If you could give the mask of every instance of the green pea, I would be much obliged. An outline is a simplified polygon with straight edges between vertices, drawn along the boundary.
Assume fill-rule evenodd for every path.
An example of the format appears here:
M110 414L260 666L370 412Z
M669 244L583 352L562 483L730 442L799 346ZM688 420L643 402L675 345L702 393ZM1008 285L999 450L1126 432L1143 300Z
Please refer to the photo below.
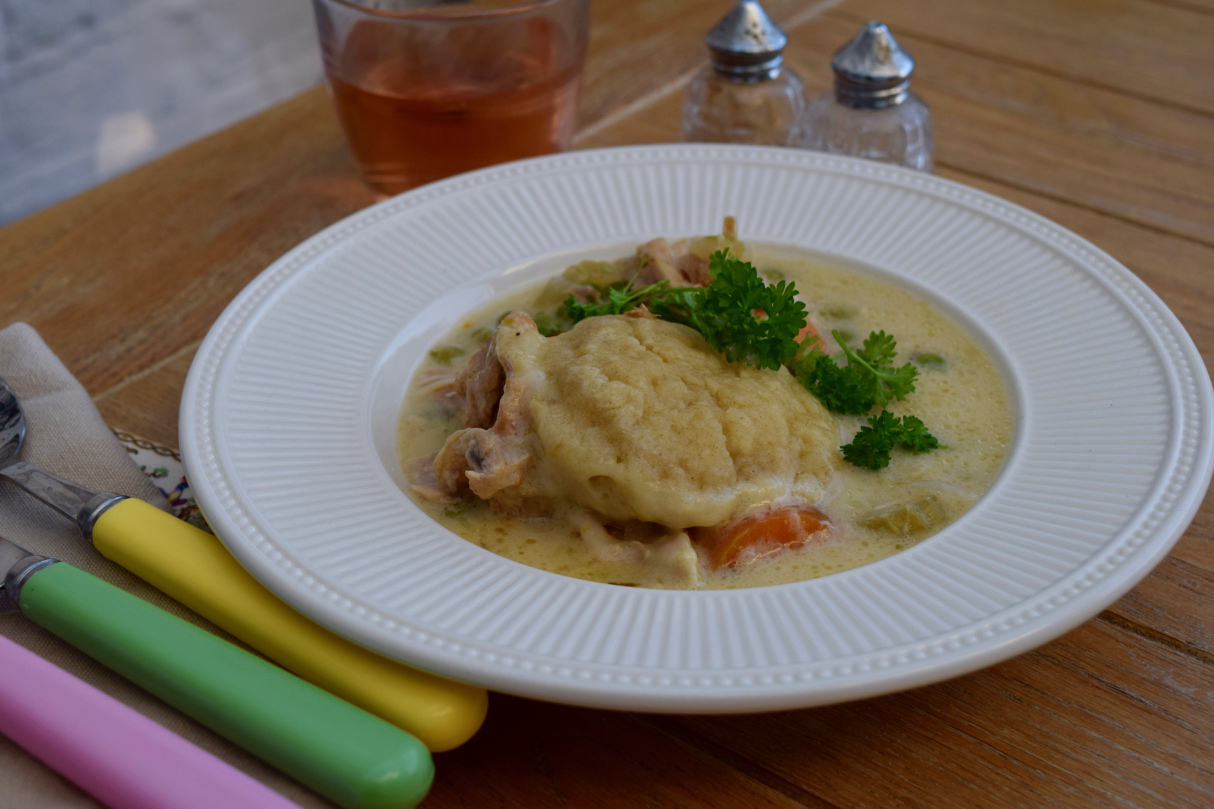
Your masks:
M444 365L448 365L456 358L465 354L464 349L458 346L450 345L435 348L429 352L431 358L437 362Z
M821 308L819 310L824 317L835 320L842 320L854 317L857 313L855 309L845 305L831 304Z

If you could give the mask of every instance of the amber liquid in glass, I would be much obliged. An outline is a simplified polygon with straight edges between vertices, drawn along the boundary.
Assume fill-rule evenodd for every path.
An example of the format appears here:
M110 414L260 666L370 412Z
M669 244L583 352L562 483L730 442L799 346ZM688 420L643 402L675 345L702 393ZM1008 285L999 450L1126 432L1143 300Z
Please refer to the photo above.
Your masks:
M580 72L575 62L560 70L556 63L571 61L561 56L549 26L531 24L523 48L488 60L476 52L476 39L467 41L467 59L454 71L434 71L423 60L404 56L376 58L386 49L373 39L377 32L372 26L351 32L344 74L358 76L351 80L331 72L329 78L337 111L352 151L365 177L379 192L393 194L458 173L502 162L551 153L567 147L571 141Z

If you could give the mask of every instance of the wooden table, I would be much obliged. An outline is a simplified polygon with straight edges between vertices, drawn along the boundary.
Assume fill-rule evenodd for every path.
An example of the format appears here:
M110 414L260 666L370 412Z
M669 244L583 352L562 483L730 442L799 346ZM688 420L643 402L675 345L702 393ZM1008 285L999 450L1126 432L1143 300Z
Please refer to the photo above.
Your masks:
M975 674L918 690L839 706L757 716L695 717L626 714L573 708L495 695L483 732L459 750L437 756L438 777L427 806L850 807L978 807L1011 806L1211 807L1214 803L1214 516L1209 498L1171 555L1135 589L1097 618L1038 650ZM1119 259L1155 290L1180 318L1206 357L1214 348L1214 0L768 0L791 39L788 56L814 95L828 85L830 55L868 19L882 19L919 62L913 88L934 110L938 174L1010 199L1069 227ZM33 324L83 383L112 427L175 446L179 395L192 355L222 308L254 275L299 241L376 200L354 171L324 89L319 88L0 232L0 326L19 319ZM702 36L730 5L724 0L596 0L577 147L676 141L682 88L705 59ZM1117 335L1100 335L1115 352Z

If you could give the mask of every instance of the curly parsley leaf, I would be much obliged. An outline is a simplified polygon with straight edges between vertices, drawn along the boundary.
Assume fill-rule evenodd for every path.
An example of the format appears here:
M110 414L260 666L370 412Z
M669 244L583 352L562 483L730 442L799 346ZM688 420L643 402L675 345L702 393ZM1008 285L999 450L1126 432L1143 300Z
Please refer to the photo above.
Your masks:
M914 381L919 372L910 362L896 368L892 367L892 361L896 353L896 340L882 331L872 333L864 340L862 349L856 351L849 347L841 337L836 329L832 333L849 361L848 368L853 368L871 393L875 403L884 406L893 398L900 400L915 390Z
M890 463L892 450L899 444L914 452L925 452L940 447L939 442L927 429L923 422L915 416L908 415L900 418L883 409L878 415L867 419L867 426L862 427L850 443L841 447L845 460L857 466L872 470L884 468Z
M705 289L698 287L672 289L668 295L653 300L650 305L650 309L660 319L681 324L699 330L699 325L694 316L704 297Z
M821 348L816 337L806 341L809 350L797 356L787 364L790 371L797 380L820 400L825 407L832 412L848 415L861 415L867 413L876 403L869 388L858 374L849 367L840 367Z
M918 371L909 363L896 368L892 364L896 351L896 340L883 332L872 332L859 350L852 349L837 329L831 332L843 351L838 358L847 357L847 364L842 366L824 352L818 339L807 340L800 353L787 365L796 378L833 412L849 415L863 415L876 405L885 406L892 399L900 400L913 391Z
M702 291L698 288L671 287L666 279L653 284L633 290L630 283L623 287L607 287L605 302L600 295L597 303L581 302L571 295L564 301L558 314L572 323L576 323L588 317L623 314L642 304L649 304L676 293Z
M754 266L729 255L725 250L711 254L709 267L712 280L699 304L690 314L706 341L732 362L744 362L756 367L778 370L782 364L791 361L797 352L796 336L806 324L805 304L797 299L795 285L785 280L770 286L763 282Z
M925 452L940 448L939 442L927 429L925 424L918 418L912 415L904 415L902 419L902 433L900 442L909 449L917 453Z

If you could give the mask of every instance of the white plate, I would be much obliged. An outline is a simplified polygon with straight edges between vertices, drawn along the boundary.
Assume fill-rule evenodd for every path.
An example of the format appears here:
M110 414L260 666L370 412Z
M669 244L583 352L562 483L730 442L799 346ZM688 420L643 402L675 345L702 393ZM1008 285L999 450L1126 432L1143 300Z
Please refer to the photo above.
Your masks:
M386 201L329 228L282 257L250 284L219 318L196 356L182 401L181 440L189 477L206 516L241 563L282 598L334 631L401 661L493 689L548 700L611 708L679 712L741 712L809 706L891 692L967 672L1035 647L1090 618L1140 580L1165 555L1192 519L1210 480L1212 395L1207 371L1188 335L1160 300L1123 266L1074 234L1017 206L949 181L883 165L788 149L679 144L569 153L466 174ZM425 351L464 311L585 255L624 255L644 239L716 233L724 215L737 215L744 241L808 248L906 283L965 322L1002 365L1014 394L1017 437L995 486L952 527L907 551L853 571L795 584L739 591L683 592L616 587L558 576L500 558L436 526L403 493L392 442L402 391Z

